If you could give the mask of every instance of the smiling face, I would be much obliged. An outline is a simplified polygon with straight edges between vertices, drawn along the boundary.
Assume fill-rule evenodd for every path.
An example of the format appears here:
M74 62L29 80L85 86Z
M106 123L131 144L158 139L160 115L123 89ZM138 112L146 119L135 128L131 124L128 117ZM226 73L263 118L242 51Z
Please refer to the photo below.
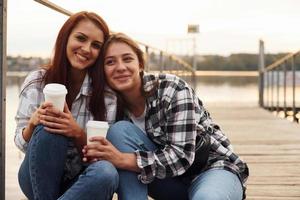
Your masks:
M130 46L123 42L112 42L107 49L105 56L104 65L104 70L108 85L113 89L123 94L127 92L140 92L141 84L141 80L139 72L142 70L140 66L139 61L137 55Z
M70 35L68 39L66 51L68 60L73 68L80 70L85 70L89 67L94 64L98 56L99 56L100 50L104 40L104 36L102 31L95 24L89 20L82 20L75 26Z

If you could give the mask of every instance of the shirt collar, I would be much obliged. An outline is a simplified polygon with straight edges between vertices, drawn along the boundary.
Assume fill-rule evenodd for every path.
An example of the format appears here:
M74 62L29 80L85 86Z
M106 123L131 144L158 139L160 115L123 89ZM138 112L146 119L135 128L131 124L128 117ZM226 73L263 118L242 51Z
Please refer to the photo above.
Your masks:
M156 85L156 83L158 79L158 77L152 74L149 74L145 72L144 71L143 82L144 91L147 92L151 91Z
M82 85L80 90L80 94L87 96L91 96L92 92L91 83L91 79L89 75L87 74L89 73L86 73L85 78Z

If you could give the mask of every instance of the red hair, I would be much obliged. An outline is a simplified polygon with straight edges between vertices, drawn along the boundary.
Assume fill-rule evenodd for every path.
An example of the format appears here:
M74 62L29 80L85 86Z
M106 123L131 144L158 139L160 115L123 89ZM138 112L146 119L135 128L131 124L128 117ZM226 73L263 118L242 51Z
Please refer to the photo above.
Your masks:
M101 17L94 13L90 12L83 11L75 14L70 17L64 24L60 30L57 37L54 50L54 54L50 64L46 66L47 70L45 74L44 79L45 84L52 83L57 83L64 84L68 90L71 88L70 75L69 71L72 66L68 60L66 51L68 39L71 33L74 28L80 21L84 20L88 20L95 24L103 32L104 42L109 36L109 29L105 21ZM89 102L89 109L92 114L96 120L105 120L105 114L106 112L104 100L104 75L101 71L100 66L100 57L99 55L94 64L88 68L88 73L91 78L91 83L92 93L91 98ZM69 96L67 94L66 100L70 109L72 103Z

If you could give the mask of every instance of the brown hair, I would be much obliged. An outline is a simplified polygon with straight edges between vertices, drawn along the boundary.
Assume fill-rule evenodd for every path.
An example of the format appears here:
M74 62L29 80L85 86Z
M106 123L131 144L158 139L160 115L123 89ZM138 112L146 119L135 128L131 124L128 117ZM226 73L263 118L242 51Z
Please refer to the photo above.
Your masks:
M143 85L143 80L145 65L144 53L143 52L135 41L123 33L113 33L115 34L111 34L104 44L100 53L100 57L101 67L102 72L104 75L105 58L107 51L111 44L116 43L124 43L128 45L134 52L137 55L139 64L141 69L140 73L141 83L142 81L141 91L142 95L146 97L153 95L153 94L156 90L158 85L158 81L155 85L150 91L145 91ZM127 106L119 93L118 95L118 91L114 91L117 93L117 115L116 119L117 121L123 119L124 115L123 109ZM104 76L105 80L106 82L106 76L105 78Z
M109 29L105 21L98 15L92 12L81 11L75 14L70 17L64 24L60 30L57 37L55 45L53 58L52 58L50 63L45 67L47 70L44 76L44 83L58 83L63 84L69 89L71 88L70 77L69 78L70 73L69 72L71 65L67 57L66 50L68 39L71 33L74 28L80 21L84 20L88 20L95 24L103 32L104 38L104 42L109 36ZM96 120L105 120L105 111L104 94L104 75L101 71L100 66L100 57L99 55L94 64L88 68L88 73L91 78L91 83L92 93L91 98L89 102L89 109ZM71 107L70 97L67 95L66 99L69 107Z

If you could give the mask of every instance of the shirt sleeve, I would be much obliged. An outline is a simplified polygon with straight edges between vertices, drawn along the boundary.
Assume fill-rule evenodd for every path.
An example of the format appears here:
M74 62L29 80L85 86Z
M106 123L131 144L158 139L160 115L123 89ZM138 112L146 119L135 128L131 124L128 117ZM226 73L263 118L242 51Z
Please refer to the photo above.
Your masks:
M190 88L184 87L174 93L169 101L166 99L162 105L166 106L164 110L166 123L162 132L157 134L165 138L165 145L153 152L149 151L136 151L137 159L137 163L141 171L139 178L143 183L149 183L154 180L155 177L162 179L166 177L171 177L183 174L193 162L195 154L195 147L197 131L196 128L196 118L200 116L196 112L196 101L194 100L195 96Z
M32 80L36 78L36 73L33 73L28 75L23 84L19 98L19 103L17 111L15 118L16 123L16 127L14 140L15 144L22 152L26 152L28 143L24 139L22 134L23 130L27 125L33 112L37 109L42 101L44 101L44 96L43 98L42 90L39 85L40 85L40 82L33 82L31 83Z

